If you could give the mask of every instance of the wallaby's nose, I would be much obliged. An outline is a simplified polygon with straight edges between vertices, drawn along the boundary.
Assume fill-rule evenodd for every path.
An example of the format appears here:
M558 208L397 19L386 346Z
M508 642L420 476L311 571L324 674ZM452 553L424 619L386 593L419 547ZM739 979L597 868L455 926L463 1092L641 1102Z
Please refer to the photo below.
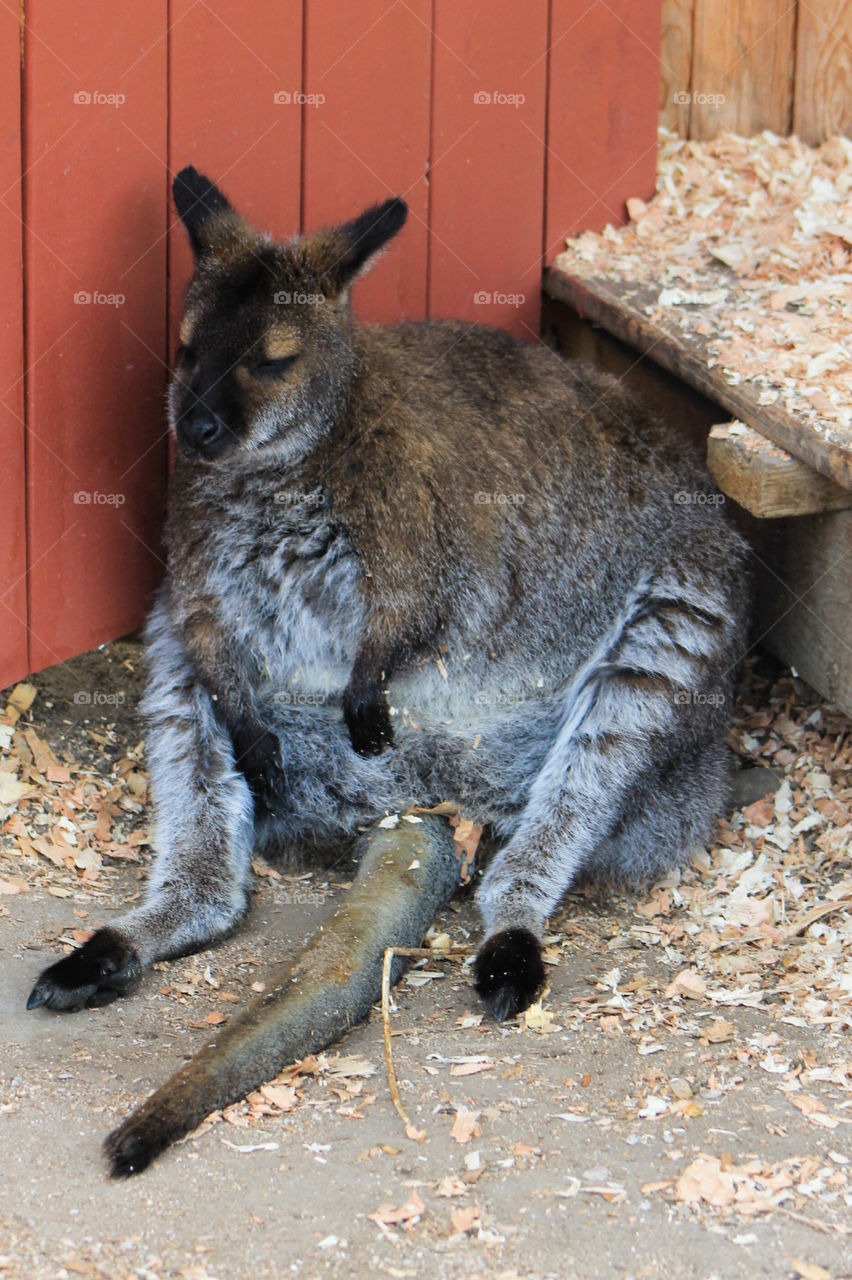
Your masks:
M186 415L178 424L177 431L178 441L186 454L209 454L221 442L225 429L221 419L205 410L200 410Z

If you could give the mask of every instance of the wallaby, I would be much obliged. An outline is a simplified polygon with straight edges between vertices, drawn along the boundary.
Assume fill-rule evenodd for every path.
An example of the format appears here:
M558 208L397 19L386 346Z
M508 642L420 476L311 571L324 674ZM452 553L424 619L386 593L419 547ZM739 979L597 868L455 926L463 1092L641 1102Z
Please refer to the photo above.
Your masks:
M168 572L148 625L147 750L155 809L155 860L144 901L41 974L27 1004L63 1010L103 1004L128 991L153 961L195 951L230 933L247 909L252 855L344 847L386 814L453 801L494 834L498 848L477 889L486 934L472 969L478 993L499 1020L525 1010L544 983L540 938L546 918L580 874L637 881L682 862L709 834L727 792L726 736L736 665L746 647L745 543L720 511L709 478L689 447L612 377L483 325L439 320L368 326L354 320L349 287L407 220L404 200L391 198L344 224L280 244L250 227L213 183L188 167L174 181L174 199L195 254L169 403L177 445L167 521ZM200 1116L173 1092L169 1123L110 1140L114 1172L134 1172ZM218 1082L203 1097L208 1109L244 1095L247 1077L229 1071L236 1035L217 1055ZM264 1072L283 1066L289 1042L277 1042L277 1001L267 999L251 1017L265 1038Z

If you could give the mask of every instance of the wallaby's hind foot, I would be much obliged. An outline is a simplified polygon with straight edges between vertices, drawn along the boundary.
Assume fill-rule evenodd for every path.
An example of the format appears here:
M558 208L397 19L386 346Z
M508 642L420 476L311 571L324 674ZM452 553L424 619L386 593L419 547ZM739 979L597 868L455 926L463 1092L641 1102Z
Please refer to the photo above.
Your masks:
M114 930L106 927L99 930L81 947L44 970L36 982L27 1000L26 1009L31 1010L43 1005L54 1011L72 1011L85 1007L93 1008L107 1004L131 991L140 982L142 965L134 949Z
M533 1002L545 984L545 972L541 956L541 944L531 931L525 928L512 928L492 935L482 945L475 960L473 970L476 990L488 1009L498 1021L504 1021L527 1009Z

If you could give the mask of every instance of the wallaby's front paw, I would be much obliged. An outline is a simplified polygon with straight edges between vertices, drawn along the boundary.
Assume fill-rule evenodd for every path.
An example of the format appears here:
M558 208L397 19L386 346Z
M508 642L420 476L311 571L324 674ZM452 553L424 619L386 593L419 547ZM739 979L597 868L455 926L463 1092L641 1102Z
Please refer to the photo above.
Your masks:
M98 930L83 946L44 970L31 991L26 1006L28 1010L44 1005L53 1010L71 1011L86 1007L92 1008L107 1004L129 992L141 979L142 965L134 949L109 927Z
M382 690L377 687L354 689L350 685L344 693L343 702L344 719L349 730L351 742L355 751L362 755L376 755L393 744L394 737L387 700Z
M514 928L497 933L488 938L480 949L474 962L473 971L476 990L491 1013L501 1022L528 1008L544 985L545 974L539 941L531 931L523 928Z
M266 730L245 730L234 736L237 767L243 772L256 804L274 817L281 805L285 781L281 758L280 742L276 735Z

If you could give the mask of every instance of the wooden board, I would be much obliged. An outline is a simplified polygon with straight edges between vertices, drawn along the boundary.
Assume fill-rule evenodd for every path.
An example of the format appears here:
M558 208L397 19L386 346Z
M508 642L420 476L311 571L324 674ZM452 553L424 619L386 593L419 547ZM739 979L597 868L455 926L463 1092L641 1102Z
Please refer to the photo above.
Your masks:
M20 86L20 53L18 13L4 6L0 11L0 190L0 288L3 300L3 322L0 326L0 456L4 462L0 471L0 689L28 672L24 395L24 357L22 259L23 228L22 217Z
M775 521L754 521L750 530L757 565L754 643L764 644L822 694L852 715L852 575L847 568L852 560L852 511L798 517Z
M625 200L634 195L649 200L655 190L661 9L660 0L614 0L578 5L575 0L553 0L550 54L547 150L547 212L545 230L545 259L548 263L564 246L564 238L588 229L600 231L607 222L619 226L626 221Z
M725 129L749 136L767 128L784 135L791 130L795 47L796 5L770 0L695 0L695 13L690 136L697 139L712 138Z
M169 122L168 179L189 163L219 183L247 219L283 239L299 233L301 221L302 147L303 104L299 100L302 84L302 0L288 0L239 6L223 0L171 0L171 24L169 32ZM174 349L185 287L191 272L191 258L185 234L175 214L168 190L169 234L170 352Z
M466 6L454 0L435 0L433 45L429 299L429 314L499 325L526 339L537 337L539 324L542 228L544 215L544 174L547 62L547 0L529 0L524 6L509 0Z
M385 320L424 316L427 305L430 104L424 88L429 83L431 59L431 0L407 0L406 4L388 6L385 0L362 0L358 5L342 5L336 0L311 0L305 37L303 222L306 230L342 220L391 195L403 195L410 207L407 225L386 256L353 291L353 305L362 319Z
M695 0L663 0L659 90L659 123L684 137L690 137L693 30Z
M165 470L163 439L165 226L166 43L162 36L168 25L166 0L106 10L97 0L79 0L72 5L48 1L26 9L24 100L24 173L27 378L31 665L34 670L126 633L139 625L161 568L158 554Z
M852 80L852 4L847 0L821 0L819 5L799 3L798 8L796 73L792 130L809 143L815 144L834 134L852 135L852 96L849 91Z
M816 471L744 423L714 424L707 439L707 467L721 491L753 515L762 519L814 514L852 508L852 490L846 489Z
M746 383L733 387L715 370L708 366L708 346L711 339L691 335L688 344L678 332L676 314L664 325L649 319L644 308L656 305L658 292L657 288L594 278L574 278L553 266L546 274L545 288L550 295L572 306L581 317L587 318L642 352L722 406L734 417L743 421L820 472L847 488L852 488L852 431L832 427L833 439L773 406L761 406L758 402L758 391ZM692 308L693 319L698 309Z

